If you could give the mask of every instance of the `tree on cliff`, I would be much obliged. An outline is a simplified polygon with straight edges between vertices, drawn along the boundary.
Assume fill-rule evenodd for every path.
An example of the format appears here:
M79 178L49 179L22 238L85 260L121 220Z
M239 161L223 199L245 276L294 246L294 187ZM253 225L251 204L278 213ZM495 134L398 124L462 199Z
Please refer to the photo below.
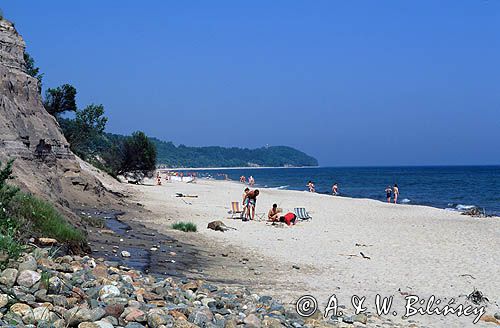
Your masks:
M76 110L75 119L71 119L59 118L59 122L64 134L71 146L71 150L84 159L95 153L98 144L105 128L108 118L104 116L104 109L103 105L98 105L92 104L81 110Z
M76 98L77 93L76 88L69 84L65 84L61 86L53 89L51 88L47 89L45 97L44 106L48 113L54 116L57 116L62 113L68 111L77 111Z
M29 53L25 52L24 53L24 57L26 73L31 76L37 79L38 81L38 90L41 94L42 86L43 73L40 73L40 68L35 66L35 62L34 60Z

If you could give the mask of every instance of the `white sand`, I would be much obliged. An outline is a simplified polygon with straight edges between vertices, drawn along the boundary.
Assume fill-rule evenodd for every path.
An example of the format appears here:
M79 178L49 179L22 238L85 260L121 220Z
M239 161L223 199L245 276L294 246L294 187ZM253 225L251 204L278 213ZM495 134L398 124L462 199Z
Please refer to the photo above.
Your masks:
M243 185L232 182L198 180L196 184L176 183L165 183L161 186L130 186L135 190L137 199L157 215L156 224L167 225L176 220L195 222L198 226L199 232L235 249L250 249L280 263L311 266L313 270L309 276L299 275L287 291L272 289L269 293L280 296L286 301L296 299L306 291L316 297L322 305L334 292L341 303L351 309L350 300L353 294L367 297L367 307L373 312L375 295L396 296L394 308L400 313L393 320L398 321L404 312L404 297L399 292L419 295L427 298L433 294L447 303L450 298L458 298L463 302L463 295L471 293L475 287L484 293L491 302L487 309L488 315L499 311L500 295L500 218L476 219L453 212L422 206L388 204L372 200L335 197L304 192L268 189L262 189L257 202L257 212L264 213L276 202L285 211L292 211L295 206L305 206L313 217L312 222L301 222L295 226L278 229L264 222L245 222L227 219L231 201L241 201ZM452 315L446 316L417 316L410 318L434 327L442 326L453 327L472 326L472 317L458 319ZM222 233L206 229L207 222L221 220L239 230ZM175 192L198 195L198 198L175 198ZM372 259L365 259L360 256L360 251ZM481 323L475 326L491 326L495 324Z

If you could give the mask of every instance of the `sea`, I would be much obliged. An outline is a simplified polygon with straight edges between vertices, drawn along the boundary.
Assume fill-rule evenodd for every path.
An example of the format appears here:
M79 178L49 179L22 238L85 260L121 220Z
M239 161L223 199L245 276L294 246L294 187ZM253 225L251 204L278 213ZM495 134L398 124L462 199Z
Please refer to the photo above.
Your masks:
M331 194L332 185L337 182L339 189L340 197L367 198L386 202L385 188L389 185L398 184L400 193L398 203L407 204L425 205L455 211L463 211L476 207L490 215L500 216L500 166L435 166L411 167L336 167L292 168L249 168L197 170L198 177L214 179L228 179L238 181L241 175L246 177L253 176L256 182L255 188L261 187L294 190L308 190L306 185L310 179L316 185L316 192L324 194Z

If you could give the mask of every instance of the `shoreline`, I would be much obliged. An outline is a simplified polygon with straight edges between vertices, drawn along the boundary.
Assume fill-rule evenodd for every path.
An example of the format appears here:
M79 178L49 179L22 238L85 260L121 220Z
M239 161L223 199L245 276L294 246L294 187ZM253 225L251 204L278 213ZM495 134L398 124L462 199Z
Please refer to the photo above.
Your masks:
M263 169L294 169L317 168L323 168L320 166L298 166L276 167L266 167L262 166L264 167L219 167L197 168L191 168L193 167L185 168L181 167L175 168L157 168L158 171L186 171L201 170L205 171L218 170L243 170L250 169L254 170Z

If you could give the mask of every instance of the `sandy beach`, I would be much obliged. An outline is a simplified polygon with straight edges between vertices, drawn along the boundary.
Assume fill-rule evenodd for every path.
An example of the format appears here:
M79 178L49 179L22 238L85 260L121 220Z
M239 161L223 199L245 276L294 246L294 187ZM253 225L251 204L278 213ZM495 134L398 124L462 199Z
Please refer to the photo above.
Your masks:
M397 310L397 315L387 315L393 320L408 323L416 322L433 327L443 326L452 327L472 326L474 315L469 317L417 315L403 321L406 295L416 295L427 300L432 294L446 305L452 297L460 303L476 288L488 298L486 313L491 315L499 311L500 295L500 246L500 220L496 218L471 218L458 213L424 206L388 204L374 200L343 198L297 191L262 189L257 202L257 213L265 213L276 202L286 213L299 205L307 208L314 220L291 226L273 226L267 222L245 222L228 219L231 201L240 201L244 185L235 182L204 180L198 180L194 183L171 182L158 186L147 185L127 187L135 200L139 201L154 214L150 219L141 219L143 224L159 231L168 231L171 224L177 221L195 222L198 227L197 235L224 250L237 254L253 254L262 264L249 270L260 270L256 273L249 272L248 265L241 266L241 278L247 276L251 285L288 303L292 303L305 294L316 296L321 311L331 295L335 294L340 304L352 309L351 295L367 296L365 304L369 312L375 312L374 301L377 294L394 297L393 309ZM221 220L238 230L222 233L205 228L212 220ZM176 192L199 196L196 198L175 198ZM188 233L177 233L179 239L195 238ZM480 322L479 326L493 324ZM276 282L270 289L269 282Z

